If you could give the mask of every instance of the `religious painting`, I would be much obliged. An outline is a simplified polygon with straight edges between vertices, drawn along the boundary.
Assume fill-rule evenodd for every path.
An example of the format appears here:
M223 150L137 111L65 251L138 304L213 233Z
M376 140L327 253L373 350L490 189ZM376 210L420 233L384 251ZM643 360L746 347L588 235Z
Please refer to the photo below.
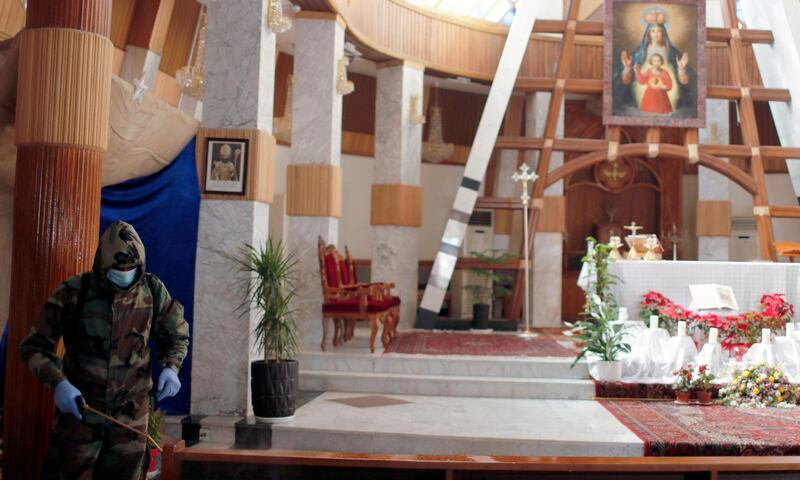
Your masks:
M700 128L705 127L706 72L705 63L705 0L665 0L654 2L645 2L638 0L606 0L604 39L604 77L603 124Z
M247 163L248 147L248 139L243 139L206 138L206 152L204 192L213 193L245 194L245 175Z

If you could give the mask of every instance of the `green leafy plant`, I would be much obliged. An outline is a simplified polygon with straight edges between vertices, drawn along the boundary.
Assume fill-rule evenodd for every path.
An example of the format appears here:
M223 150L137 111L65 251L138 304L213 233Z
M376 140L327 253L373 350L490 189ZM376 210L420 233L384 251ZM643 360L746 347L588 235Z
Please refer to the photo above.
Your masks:
M599 295L594 294L589 297L583 319L568 325L573 337L579 340L582 347L574 361L573 366L588 354L593 354L603 361L615 361L620 353L628 353L631 349L630 345L623 341L626 335L624 331L615 329L611 324L616 307L610 305L602 300Z
M488 304L494 299L503 298L507 296L512 292L505 286L511 282L511 276L506 273L500 272L494 269L469 269L470 272L476 274L480 279L480 283L467 285L463 287L472 294L473 298L477 304ZM478 261L488 264L502 264L515 257L502 249L487 249L481 252L473 251L471 253Z
M246 245L241 249L239 257L234 258L241 272L246 274L245 298L239 308L240 314L245 315L254 312L258 317L254 328L255 344L259 352L263 352L265 361L277 361L291 359L298 351L298 329L295 317L297 312L292 305L297 293L294 276L294 272L297 262L294 253L288 251L281 241L273 241L271 236L265 244L258 247Z
M586 290L586 301L584 307L584 314L591 308L591 297L594 293L599 297L600 301L612 310L616 309L618 305L617 301L611 290L612 287L620 282L620 278L609 271L609 265L613 259L609 258L613 249L607 244L599 243L592 237L587 237L587 242L591 242L595 245L593 251L582 258L582 261L589 264L593 267L595 274L590 279L589 286Z

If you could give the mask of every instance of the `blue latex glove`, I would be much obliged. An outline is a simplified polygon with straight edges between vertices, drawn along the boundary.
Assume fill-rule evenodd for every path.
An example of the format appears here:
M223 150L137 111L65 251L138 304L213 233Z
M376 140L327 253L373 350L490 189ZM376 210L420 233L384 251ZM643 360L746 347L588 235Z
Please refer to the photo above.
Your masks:
M171 397L177 394L181 387L181 384L175 371L171 368L167 367L162 370L158 382L158 390L156 394L156 400L160 401L162 399Z
M80 420L82 420L82 417L78 403L82 395L80 391L72 385L69 381L65 379L58 383L55 388L55 402L58 410L64 413L70 413Z

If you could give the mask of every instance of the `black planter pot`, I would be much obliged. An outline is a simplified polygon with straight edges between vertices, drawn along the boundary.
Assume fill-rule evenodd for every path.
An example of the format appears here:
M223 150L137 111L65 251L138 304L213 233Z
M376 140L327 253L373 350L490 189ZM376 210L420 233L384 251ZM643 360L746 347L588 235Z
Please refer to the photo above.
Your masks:
M291 420L294 416L299 384L299 364L296 360L278 361L260 361L251 362L251 394L254 414L258 421L269 423L278 423Z
M472 328L477 329L489 329L489 315L490 305L486 304L473 304L473 313Z

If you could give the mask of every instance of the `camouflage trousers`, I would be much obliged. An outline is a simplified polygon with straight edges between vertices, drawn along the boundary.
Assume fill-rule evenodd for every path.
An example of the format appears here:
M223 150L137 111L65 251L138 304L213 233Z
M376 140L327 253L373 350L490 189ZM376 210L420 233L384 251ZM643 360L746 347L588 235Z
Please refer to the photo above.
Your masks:
M115 425L93 413L83 412L83 419L79 420L72 415L58 412L55 429L52 436L42 478L48 480L90 480L94 479L137 480L144 478L144 454L146 450L146 442L144 438L130 431ZM147 431L148 416L148 398L141 402L128 402L124 408L104 412L140 431ZM98 408L90 400L89 405Z

